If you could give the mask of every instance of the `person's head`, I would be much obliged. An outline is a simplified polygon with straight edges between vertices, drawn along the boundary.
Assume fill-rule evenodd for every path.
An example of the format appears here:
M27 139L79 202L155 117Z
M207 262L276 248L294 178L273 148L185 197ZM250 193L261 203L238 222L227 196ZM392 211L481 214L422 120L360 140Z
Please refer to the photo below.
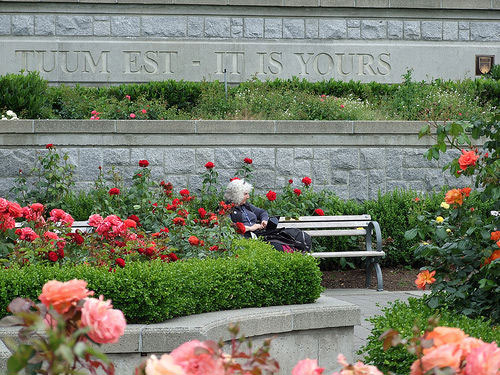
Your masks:
M232 181L227 185L224 197L225 200L236 205L244 204L249 197L249 194L253 188L253 186L241 179L237 179Z

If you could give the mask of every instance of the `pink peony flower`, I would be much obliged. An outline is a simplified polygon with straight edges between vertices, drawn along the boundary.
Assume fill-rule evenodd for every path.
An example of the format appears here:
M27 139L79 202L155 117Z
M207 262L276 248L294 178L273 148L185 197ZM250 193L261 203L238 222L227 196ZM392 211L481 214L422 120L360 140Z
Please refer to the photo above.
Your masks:
M89 327L90 330L87 334L94 342L102 344L112 343L116 343L124 333L126 323L122 310L112 309L111 300L104 301L102 294L99 299L91 298L87 299L83 306L81 319L83 326Z
M292 370L292 375L320 375L324 372L324 368L319 367L316 359L311 359L307 358L298 362Z
M94 292L87 289L87 282L75 279L67 282L61 282L54 280L49 281L42 287L42 293L39 297L39 300L47 307L52 306L58 313L63 314L68 311L71 307L76 305L80 300L94 294Z
M471 353L466 358L466 365L464 371L464 375L497 375L500 368L500 349L495 342L489 344L485 343L482 345L471 350Z
M215 354L211 348L198 340L193 340L183 344L171 352L171 355L177 364L181 366L186 373L190 375L223 375L225 374L223 363L221 358L214 358L214 354Z
M146 365L145 371L146 375L185 375L183 368L176 364L174 358L170 355L164 353L159 360L154 354L147 360Z

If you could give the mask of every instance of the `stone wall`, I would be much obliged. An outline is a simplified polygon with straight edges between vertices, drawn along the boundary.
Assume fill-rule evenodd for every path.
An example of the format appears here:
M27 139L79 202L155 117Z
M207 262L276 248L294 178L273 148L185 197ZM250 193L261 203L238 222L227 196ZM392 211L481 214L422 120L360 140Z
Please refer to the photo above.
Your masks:
M499 0L283 0L139 0L75 1L0 1L0 74L22 70L37 70L51 82L101 84L172 79L201 80L224 80L224 68L229 82L236 83L255 77L262 79L287 78L294 76L311 80L331 79L388 82L399 82L407 69L413 68L417 80L433 78L456 79L475 76L475 55L500 56L500 4Z
M195 190L201 187L200 174L205 170L204 166L207 161L214 162L221 181L225 184L242 164L243 157L253 158L255 170L253 184L259 192L282 188L291 177L298 187L303 176L311 176L314 189L330 189L343 198L366 199L376 198L378 191L387 192L398 188L429 192L444 185L461 186L470 182L463 178L457 179L440 169L458 153L449 151L439 162L424 159L423 154L432 141L427 138L418 140L417 133L423 122L363 122L341 121L324 122L280 121L157 121L19 120L0 122L0 196L4 196L13 185L19 169L26 171L32 167L37 153L45 152L45 145L52 142L60 151L69 153L69 161L76 165L76 177L79 188L90 188L97 176L99 165L107 170L113 165L129 180L138 169L139 159L149 159L153 177L158 180L172 181L178 189L185 187Z

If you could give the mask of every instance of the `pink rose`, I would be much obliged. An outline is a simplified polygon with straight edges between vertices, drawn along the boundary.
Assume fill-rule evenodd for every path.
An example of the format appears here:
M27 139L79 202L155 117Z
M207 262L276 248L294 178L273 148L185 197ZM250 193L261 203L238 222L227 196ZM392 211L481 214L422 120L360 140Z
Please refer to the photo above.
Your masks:
M159 360L154 354L147 360L145 369L146 375L185 375L183 368L176 364L174 358L170 355L164 353Z
M183 344L171 352L171 356L174 358L176 363L182 367L186 374L193 375L224 375L224 366L221 358L214 358L214 354L215 354L211 348L198 340L193 340Z
M89 226L96 227L97 227L103 222L103 218L98 214L94 214L89 217L88 222Z
M476 348L472 349L470 354L466 358L466 364L464 374L467 375L497 375L500 368L500 349L494 342L490 344L484 344Z
M440 368L449 367L456 372L457 372L460 366L462 351L459 344L445 344L440 346L439 346L427 354L424 355L421 359L414 362L411 367L410 375L422 375L435 368Z
M17 203L15 202L9 202L8 209L9 214L13 217L16 218L18 218L22 216L22 210L21 206Z
M134 119L136 116L134 113L131 113L130 116L130 118Z
M122 310L112 309L111 300L104 301L102 294L99 299L91 298L87 299L82 309L82 315L81 320L83 325L90 328L90 330L87 334L94 342L102 344L111 343L116 343L124 333L126 323Z
M39 235L30 228L29 227L25 227L20 229L20 233L19 236L20 240L25 240L31 242L35 240L37 238L39 238Z
M61 282L54 280L49 281L42 287L42 293L39 297L39 299L44 305L48 307L52 305L53 307L58 313L63 314L68 311L71 307L76 305L80 300L94 294L93 293L95 292L87 290L87 281L73 279L67 282Z
M298 362L292 370L292 375L320 375L324 372L324 368L319 367L316 359L311 359L307 358Z
M4 198L0 198L0 213L6 212L8 208L9 202L9 201Z

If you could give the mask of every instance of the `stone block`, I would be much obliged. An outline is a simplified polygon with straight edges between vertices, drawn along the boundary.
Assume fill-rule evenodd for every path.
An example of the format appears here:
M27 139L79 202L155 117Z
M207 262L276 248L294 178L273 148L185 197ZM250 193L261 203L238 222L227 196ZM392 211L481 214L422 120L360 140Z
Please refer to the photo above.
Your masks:
M348 28L347 31L347 38L350 39L361 39L361 32L360 28Z
M442 0L442 8L447 9L465 9L470 10L472 5L474 9L491 9L492 1L490 0L474 0L473 4L470 0Z
M305 36L305 24L304 19L299 18L295 18L291 19L285 18L283 21L283 38L294 39L303 39Z
M110 21L94 21L94 35L97 36L110 36L111 34L111 26Z
M92 31L93 27L92 22L92 17L88 16L81 16L63 15L56 17L56 34L63 36L88 36L92 35Z
M59 153L61 156L61 162L66 155L67 157L67 163L77 166L79 162L79 150L76 148L62 148L58 149Z
M393 8L440 8L440 1L432 0L390 0L390 7Z
M164 153L164 149L160 148L132 148L130 155L130 164L134 167L139 168L138 164L139 160L148 160L151 166L162 166L164 163ZM166 151L165 152L168 152L168 148Z
M35 35L46 36L54 35L55 33L55 16L53 15L39 15L35 16L35 22L34 29Z
M204 167L207 162L214 162L215 158L215 152L213 148L197 148L195 151L195 160L196 170L198 173L202 173L206 171L206 168ZM218 170L219 166L215 164L215 169Z
M402 166L405 168L431 168L429 167L438 168L438 162L434 159L429 161L423 156L426 149L403 149L402 152L403 158L403 162Z
M470 27L470 22L466 21L459 21L459 30L468 30Z
M318 0L283 0L283 5L286 6L308 7L314 6L314 7L318 5Z
M404 21L404 39L415 40L416 40L420 39L421 35L420 26L420 21Z
M1 179L5 177L15 177L19 175L19 171L22 170L24 174L29 173L34 166L36 158L34 150L28 149L0 149L0 158L3 162L0 165L0 173Z
M256 189L263 189L265 190L274 189L276 185L276 174L274 170L264 169L258 169L253 172L253 177L250 182L253 184Z
M386 183L386 190L387 192L391 192L397 190L406 190L408 189L408 185L407 181L397 180L387 180Z
M157 37L182 37L186 36L187 26L187 16L142 16L142 35L146 36Z
M315 19L306 18L305 23L305 37L307 38L314 39L318 38L319 34L319 20Z
M474 41L500 41L500 22L470 22L470 39Z
M356 0L356 7L377 7L384 8L389 6L389 0Z
M189 173L195 169L195 150L190 148L170 148L167 150L165 150L164 159L164 164L165 172L169 174L174 174Z
M368 175L367 171L353 170L349 172L349 199L355 199L360 201L368 199Z
M349 181L349 172L346 170L334 170L331 172L331 176L330 183L334 185L347 185Z
M446 21L444 22L443 23L443 40L457 40L458 38L458 22L452 21Z
M202 17L197 17L189 16L187 20L187 30L188 28L187 35L189 37L194 37L201 38L203 35L204 18Z
M274 148L252 148L250 152L250 156L253 161L253 164L257 170L261 168L267 168L274 169L276 161L275 158L275 152Z
M354 7L355 5L355 0L320 0L320 6L323 7Z
M331 184L332 180L330 166L330 162L327 160L314 160L312 163L312 172L311 176L315 185L324 185Z
M263 36L264 24L264 20L261 18L245 18L244 23L244 37L247 38L262 38Z
M220 38L229 38L230 36L231 27L230 26L231 22L230 18L226 17L205 17L205 36L211 38L209 37Z
M462 153L458 150L453 149L449 149L443 154L441 153L439 159L437 163L440 168L444 167L447 164L451 162L456 158L458 158L461 154Z
M359 28L361 25L361 21L357 19L348 19L347 22L347 27L352 28Z
M341 149L331 149L331 161L332 171L339 170L351 170L359 168L359 154L358 149L350 148L345 148Z
M234 38L239 38L243 37L243 18L231 18L231 37Z
M11 32L11 16L9 15L0 15L0 35L9 35Z
M468 41L470 38L470 30L459 30L459 34L458 39L461 41Z
M176 191L178 191L188 186L188 181L187 176L183 175L166 174L163 178L162 180L166 182L170 182L173 184L175 192Z
M330 133L337 134L352 133L353 126L351 121L287 121L285 120L276 122L276 133L307 134L323 134Z
M34 129L33 120L14 120L6 121L0 120L0 134L3 133L9 134L14 133L33 133Z
M422 21L421 24L422 39L427 40L440 40L442 39L443 29L443 25L442 21Z
M278 39L283 37L283 22L281 18L266 18L264 21L264 37L270 39Z
M157 120L150 120L146 121L138 120L116 120L116 133L143 134L176 134L195 133L195 128L194 121L190 120L173 120L169 121ZM103 121L100 119L99 123Z
M387 21L387 35L389 39L402 39L403 37L403 22L401 21Z
M104 165L130 165L130 149L126 148L108 148L103 151L103 159Z
M101 120L97 121L89 120L34 120L34 129L35 133L113 133L115 128L115 122L112 120Z
M329 160L330 158L330 149L328 148L314 148L313 151L313 159L316 160Z
M94 21L110 21L110 16L100 15L94 15L93 18Z
M310 148L296 148L295 151L295 158L298 159L312 159L313 157L313 150Z
M14 199L15 197L10 193L10 189L14 186L16 182L16 178L14 177L3 177L1 178L0 179L0 197L3 197L7 199ZM6 361L7 357L5 357L5 363L3 366L2 361L2 357L0 352L0 368L6 368Z
M379 192L383 195L386 191L385 179L386 179L385 175L385 171L382 169L374 169L368 171L368 193L369 199L377 199Z
M215 148L215 160L212 161L220 168L232 168L236 169L241 167L243 163L243 159L247 156L249 150L245 148Z
M360 148L360 169L375 169L380 168L385 169L385 150L381 148Z
M29 35L34 35L34 16L28 15L12 15L12 35L24 36Z
M324 39L344 39L347 34L346 20L326 19L319 19L319 38Z
M387 22L383 20L362 20L361 23L361 39L385 39L387 34Z
M294 152L293 148L278 148L276 151L276 166L278 172L285 175L285 178L294 172Z
M79 150L79 163L76 169L76 173L78 174L80 180L88 181L92 181L96 179L99 173L98 167L103 165L104 160L103 155L103 150L98 148L83 148Z
M402 178L403 159L403 155L400 150L390 149L385 149L385 169L387 178L398 180Z
M295 159L294 162L294 173L298 173L302 176L311 176L312 174L312 164L311 160L301 159Z
M262 134L260 133L268 134L274 132L274 121L256 121L248 120L250 121L227 120L198 120L196 123L196 132L200 134L209 133L219 133L242 134Z

